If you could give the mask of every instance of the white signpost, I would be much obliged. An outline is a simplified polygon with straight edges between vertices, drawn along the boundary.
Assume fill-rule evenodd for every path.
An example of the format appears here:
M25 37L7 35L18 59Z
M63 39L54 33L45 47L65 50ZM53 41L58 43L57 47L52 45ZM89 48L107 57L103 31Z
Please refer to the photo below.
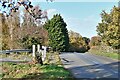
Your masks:
M33 44L32 49L33 54L32 54L34 58L35 56L35 44L34 46Z
M38 43L37 48L37 52L41 54L42 60L43 62L45 60L46 56L46 51L47 47L43 46L42 45L42 49L40 49L40 45ZM35 49L35 45L33 45L32 48L33 53L33 57L35 57L36 50Z
M42 60L44 61L46 57L46 47L44 46L42 46L43 49L42 54Z
M40 52L40 45L38 43L37 48L37 52Z

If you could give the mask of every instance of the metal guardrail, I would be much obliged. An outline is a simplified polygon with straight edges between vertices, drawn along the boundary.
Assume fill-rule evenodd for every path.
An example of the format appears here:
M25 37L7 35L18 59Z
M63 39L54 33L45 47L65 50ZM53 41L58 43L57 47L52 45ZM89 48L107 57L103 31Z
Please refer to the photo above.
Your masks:
M1 49L0 54L5 53L14 53L27 52L32 52L32 50L30 49L15 49L11 50L2 50Z

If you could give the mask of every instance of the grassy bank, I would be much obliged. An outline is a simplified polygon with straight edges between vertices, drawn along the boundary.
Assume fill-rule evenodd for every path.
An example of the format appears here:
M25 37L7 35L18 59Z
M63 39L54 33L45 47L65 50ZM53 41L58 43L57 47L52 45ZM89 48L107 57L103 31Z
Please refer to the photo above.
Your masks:
M2 77L5 78L25 78L29 80L29 79L40 80L38 79L45 80L57 80L57 78L62 78L63 80L67 78L70 78L70 73L67 71L61 66L53 65L55 64L41 66L40 64L24 64L22 63L20 64L8 62L4 62L2 66L3 66L2 70L3 69Z
M93 54L102 56L111 58L112 59L120 60L120 54L116 53L104 52L97 50L89 50L89 52Z
M2 72L1 76L0 77L4 78L3 80L6 78L6 79L10 78L8 79L12 78L11 79L15 78L23 80L23 79L27 80L31 80L29 79L34 80L58 80L59 77L60 79L61 80L73 80L73 78L71 76L69 71L65 70L61 64L61 63L58 53L48 53L47 58L47 60L45 61L43 66L42 66L39 64L23 63L18 63L8 62L4 62L1 64Z

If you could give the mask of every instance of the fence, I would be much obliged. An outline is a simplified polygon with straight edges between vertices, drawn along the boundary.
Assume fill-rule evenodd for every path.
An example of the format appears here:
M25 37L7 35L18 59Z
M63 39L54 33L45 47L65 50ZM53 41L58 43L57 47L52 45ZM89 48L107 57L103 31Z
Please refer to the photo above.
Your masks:
M2 50L1 49L0 54L11 53L15 53L28 52L32 52L32 50L30 49L15 49L11 50Z
M2 50L2 51L0 51L0 54L10 54L10 53L22 53L22 52L25 52L25 53L32 53L32 57L35 57L36 56L36 53L39 53L41 56L43 61L44 61L46 57L46 51L47 51L47 47L46 46L42 46L38 44L37 46L35 45L32 46L32 50L31 49L13 49L13 50ZM36 47L37 47L37 48ZM37 49L37 50L36 50Z

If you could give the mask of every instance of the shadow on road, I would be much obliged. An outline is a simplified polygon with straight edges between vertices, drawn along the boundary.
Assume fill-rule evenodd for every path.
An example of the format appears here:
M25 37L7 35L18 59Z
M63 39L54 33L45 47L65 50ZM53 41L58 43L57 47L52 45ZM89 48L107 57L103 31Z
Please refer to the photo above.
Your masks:
M67 69L69 70L73 73L74 77L75 77L79 80L120 80L120 70L119 65L120 67L120 62L112 62L114 63L105 64L99 65L101 64L89 65L85 66L71 67Z

